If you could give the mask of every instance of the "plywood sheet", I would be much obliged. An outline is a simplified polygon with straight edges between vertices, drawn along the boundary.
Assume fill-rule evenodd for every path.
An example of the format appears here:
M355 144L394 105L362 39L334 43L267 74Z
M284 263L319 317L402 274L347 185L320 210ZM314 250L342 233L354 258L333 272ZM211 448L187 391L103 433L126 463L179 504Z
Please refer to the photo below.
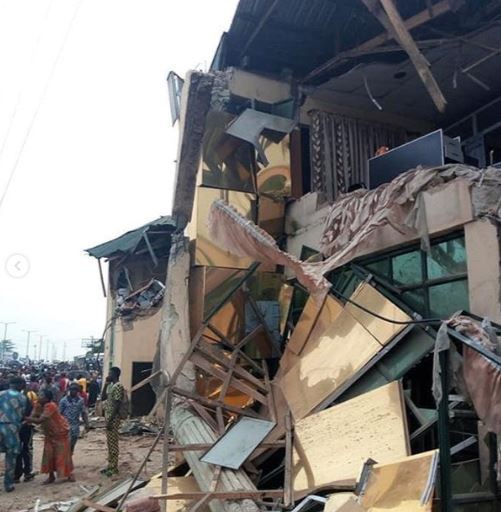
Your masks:
M287 373L279 378L279 384L286 398L295 419L297 420L305 417L319 404L326 399L368 362L382 347L364 327L348 312L348 311L343 310L332 324L327 326L323 333L319 333L318 338L309 341L307 350Z
M409 457L387 464L378 464L373 467L369 476L363 497L361 502L363 509L369 512L419 512L430 511L432 503L434 478L438 453L438 449Z
M320 488L325 488L337 483L354 483L360 475L364 463L369 457L384 464L405 457L409 454L407 429L400 382L393 382L375 390L310 416L297 422L295 426L295 446L293 462L293 477L295 494L299 497Z
M411 319L408 315L368 283L361 283L350 298L358 304L379 315L395 321L410 321ZM396 335L405 328L405 325L400 325L388 322L378 318L364 311L353 304L347 303L346 308L382 345L386 344Z
M323 303L312 330L309 337L309 340L317 340L336 320L343 310L343 304L331 295L327 295ZM302 356L310 350L308 340L301 354Z
M185 477L168 477L167 495L182 493L200 492L200 489L194 477L192 476ZM182 511L188 509L193 500L169 500L168 507L169 512L173 512ZM149 495L161 494L161 480L161 474L157 477L153 477L144 489L150 492L146 493ZM204 506L200 509L201 512L205 512L209 510L208 506Z
M299 319L287 344L287 348L292 352L299 355L307 341L321 308L310 295L305 305Z

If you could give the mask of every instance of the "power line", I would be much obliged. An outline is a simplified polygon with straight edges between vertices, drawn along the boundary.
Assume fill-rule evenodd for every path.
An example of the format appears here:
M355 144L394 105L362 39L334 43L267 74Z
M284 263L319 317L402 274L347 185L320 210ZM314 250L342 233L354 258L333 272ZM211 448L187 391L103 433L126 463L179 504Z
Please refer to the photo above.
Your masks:
M32 118L28 126L14 163L11 170L3 193L0 199L0 210L2 206L13 179L25 147L37 118L39 112L49 88L51 82L55 73L57 66L65 46L83 0L78 0L72 16L70 20L61 45L54 61L49 75Z

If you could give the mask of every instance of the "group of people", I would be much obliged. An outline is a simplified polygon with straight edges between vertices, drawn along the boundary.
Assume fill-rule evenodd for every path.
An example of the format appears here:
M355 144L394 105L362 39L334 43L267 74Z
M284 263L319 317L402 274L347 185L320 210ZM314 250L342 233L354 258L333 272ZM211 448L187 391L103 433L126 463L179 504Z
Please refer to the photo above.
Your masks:
M4 486L6 492L11 492L22 477L25 482L32 480L36 476L33 472L33 435L35 426L39 426L44 436L44 442L41 469L41 473L49 475L43 484L50 484L56 481L56 477L70 481L75 481L72 456L80 433L81 420L88 431L89 426L88 407L95 405L101 386L97 375L93 375L89 383L82 374L71 382L64 373L57 376L45 375L41 382L34 376L10 375L8 389L0 390L0 452L5 452L5 463ZM118 443L121 414L120 408L124 397L124 390L119 381L120 369L115 367L110 369L102 395L105 405L105 413L108 450L108 466L101 471L108 476L118 473Z

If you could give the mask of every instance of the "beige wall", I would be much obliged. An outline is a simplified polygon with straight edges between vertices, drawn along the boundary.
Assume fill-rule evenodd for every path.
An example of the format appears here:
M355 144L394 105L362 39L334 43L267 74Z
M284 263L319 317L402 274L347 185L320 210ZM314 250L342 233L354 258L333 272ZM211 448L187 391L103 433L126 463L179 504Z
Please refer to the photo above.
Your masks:
M500 286L500 243L497 226L487 219L480 219L465 225L465 239L467 254L468 279L470 308L472 312L480 316L486 316L497 323L501 323Z
M120 367L122 371L121 380L124 386L129 390L132 385L132 362L153 362L157 345L159 335L161 316L161 307L153 315L142 317L138 317L132 322L124 322L120 319L117 319L115 326L114 352L113 365Z

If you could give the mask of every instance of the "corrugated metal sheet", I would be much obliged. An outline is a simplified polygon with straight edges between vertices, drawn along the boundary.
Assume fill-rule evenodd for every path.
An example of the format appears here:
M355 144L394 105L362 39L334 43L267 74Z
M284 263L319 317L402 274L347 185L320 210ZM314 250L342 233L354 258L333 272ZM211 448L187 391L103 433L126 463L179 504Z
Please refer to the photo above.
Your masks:
M136 249L143 239L143 233L147 233L154 228L160 228L167 233L174 231L176 226L174 220L169 216L163 216L134 230L132 230L116 238L91 248L84 250L91 256L98 258L109 258L117 255L131 253Z
M242 417L234 426L219 439L201 459L204 462L221 466L237 470L258 446L273 428L276 423L258 419L246 417Z

